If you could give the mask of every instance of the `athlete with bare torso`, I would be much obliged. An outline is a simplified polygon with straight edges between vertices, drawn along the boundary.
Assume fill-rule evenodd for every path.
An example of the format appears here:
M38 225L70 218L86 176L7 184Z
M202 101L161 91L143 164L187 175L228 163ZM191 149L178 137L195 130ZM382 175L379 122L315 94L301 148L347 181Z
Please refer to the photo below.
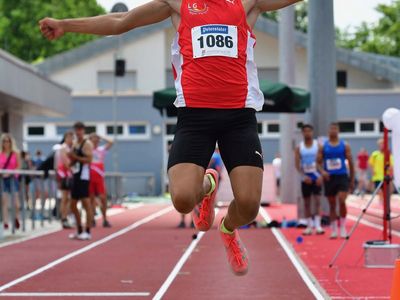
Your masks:
M264 103L263 95L259 88L257 70L254 60L254 48L256 39L252 31L258 17L264 12L278 10L301 0L155 0L125 13L118 13L86 18L59 20L47 18L40 21L40 27L44 36L51 40L59 38L66 32L71 32L104 35L114 35L123 33L135 28L159 22L170 17L177 33L172 45L172 62L177 93L175 104L178 109L178 121L176 133L169 157L168 171L172 201L178 211L185 214L192 212L195 225L200 231L207 231L214 224L214 205L218 182L218 174L207 167L217 142L225 165L229 174L235 199L231 202L227 214L221 221L219 228L232 271L238 275L246 275L248 268L248 259L247 252L240 240L237 229L241 226L252 222L258 213L261 195L263 168L263 155L257 131L257 123L255 112L261 110Z

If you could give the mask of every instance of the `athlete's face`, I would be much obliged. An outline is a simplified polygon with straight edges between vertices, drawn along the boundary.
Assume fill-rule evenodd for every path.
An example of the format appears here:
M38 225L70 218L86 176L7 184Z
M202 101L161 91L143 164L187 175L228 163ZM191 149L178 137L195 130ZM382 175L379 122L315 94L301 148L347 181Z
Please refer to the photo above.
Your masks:
M304 127L302 131L303 135L303 136L305 140L309 140L313 138L313 130L311 128L307 127L305 129Z
M330 138L337 138L339 134L339 127L335 124L331 125L330 125L329 129L329 133L328 133Z
M66 135L65 139L65 143L69 146L71 147L73 144L73 134L70 134Z
M78 139L83 139L85 134L85 129L83 128L77 128L76 130L75 128L75 133Z
M90 141L91 139L91 141L95 148L96 147L97 147L99 143L99 137L97 136L91 136Z

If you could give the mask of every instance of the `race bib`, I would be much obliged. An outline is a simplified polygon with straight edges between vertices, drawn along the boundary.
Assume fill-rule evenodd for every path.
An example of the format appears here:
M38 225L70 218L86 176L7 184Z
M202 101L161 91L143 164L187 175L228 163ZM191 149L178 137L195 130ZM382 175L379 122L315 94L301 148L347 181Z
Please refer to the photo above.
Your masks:
M303 169L304 173L316 173L317 171L317 167L315 162L311 164L305 164L303 165Z
M90 172L89 165L86 164L82 166L82 171L80 179L83 180L89 180L90 178Z
M200 58L212 56L221 56L234 58L238 58L238 33L237 26L227 25L221 25L215 24L211 25L199 26L192 28L192 36L193 58Z
M337 159L328 159L326 162L327 170L329 171L340 170L342 167L342 160L339 158L335 158Z

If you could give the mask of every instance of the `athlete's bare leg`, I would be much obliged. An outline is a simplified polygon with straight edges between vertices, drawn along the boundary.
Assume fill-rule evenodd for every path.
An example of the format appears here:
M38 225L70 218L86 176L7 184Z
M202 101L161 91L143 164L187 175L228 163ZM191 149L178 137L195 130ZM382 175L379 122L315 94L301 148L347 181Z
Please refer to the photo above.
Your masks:
M229 207L228 212L224 220L224 225L227 230L232 231L239 227L250 223L257 217L259 210L261 198L263 171L261 168L249 166L241 166L233 169L229 174L233 191L234 197L235 198L231 203Z
M305 197L303 198L304 204L304 214L305 218L310 218L312 216L311 209L311 197Z
M63 220L67 219L67 217L69 210L70 205L69 204L69 191L65 190L62 190L61 193L62 195L60 209L61 219Z
M331 223L337 221L336 204L336 196L330 196L326 197L328 198L330 214L330 219Z
M81 216L77 206L77 202L79 202L75 199L72 199L71 202L70 209L71 207L71 212L74 214L76 222L77 228L81 228L82 225L81 220Z
M86 199L82 199L82 205L85 210L86 214L86 228L89 229L91 228L92 224L93 216L93 212L92 207L90 202L90 198L84 198Z
M340 212L340 216L341 218L345 218L347 215L346 198L347 200L348 193L343 191L338 193L339 206Z
M211 184L209 180L205 175L205 169L197 165L189 163L181 163L170 168L168 172L169 180L169 189L174 207L179 213L186 214L190 213L197 203L201 202L205 195L211 188Z
M99 197L101 204L101 211L103 219L103 221L106 221L107 219L107 214L106 216L107 210L107 199L105 194L100 194Z

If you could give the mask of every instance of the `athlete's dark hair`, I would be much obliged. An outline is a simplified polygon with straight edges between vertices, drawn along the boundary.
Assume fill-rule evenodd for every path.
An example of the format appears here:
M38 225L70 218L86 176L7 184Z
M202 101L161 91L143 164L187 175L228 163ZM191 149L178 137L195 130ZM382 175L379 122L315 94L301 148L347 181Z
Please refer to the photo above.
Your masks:
M84 129L85 127L84 123L82 122L76 122L73 126L74 129Z
M302 128L302 131L308 128L309 129L314 130L314 127L310 124L303 124L301 130Z
M334 126L339 127L339 123L337 122L332 122L331 121L330 126Z

